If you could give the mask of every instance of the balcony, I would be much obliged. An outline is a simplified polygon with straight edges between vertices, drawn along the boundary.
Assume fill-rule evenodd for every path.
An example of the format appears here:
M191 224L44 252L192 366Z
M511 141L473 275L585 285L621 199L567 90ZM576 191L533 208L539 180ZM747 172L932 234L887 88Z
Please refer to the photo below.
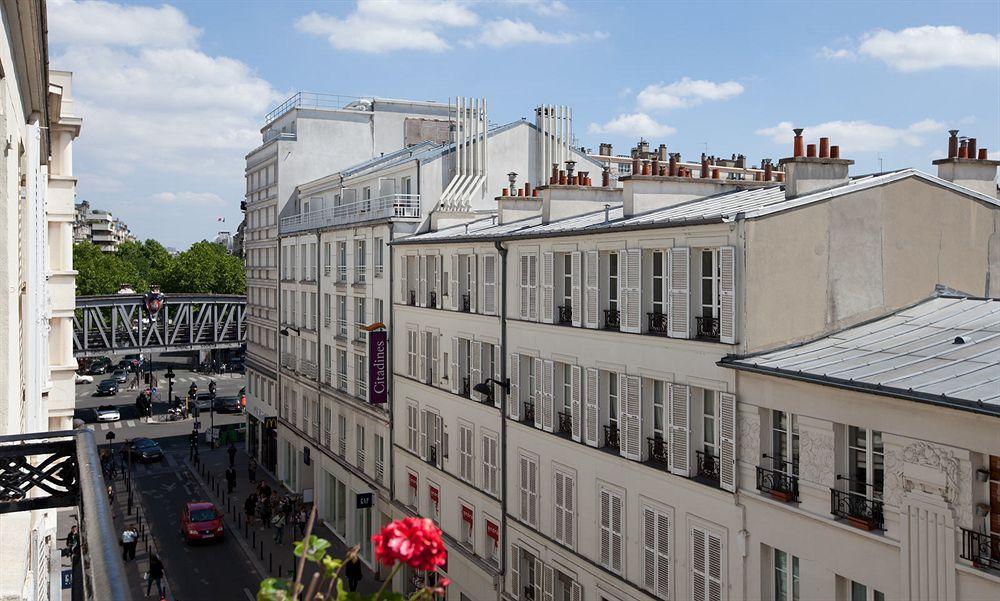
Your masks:
M720 322L719 318L711 317L696 317L696 338L704 340L719 341L720 337Z
M717 457L709 453L701 451L696 451L696 478L714 486L718 486L720 481L720 464Z
M664 468L668 466L668 447L666 442L661 436L647 437L648 454L649 462L659 464Z
M357 265L354 270L355 274L355 278L354 283L355 286L362 286L366 284L366 265Z
M437 308L437 291L430 291L428 294L428 308Z
M337 331L336 336L339 338L346 339L347 335L347 319L337 319Z
M991 534L972 531L962 528L962 535L961 558L970 561L977 568L1000 571L1000 536Z
M568 412L558 412L558 433L563 434L572 434L572 415Z
M382 264L375 264L373 270L373 276L376 278L382 278L384 274L384 268Z
M283 352L281 355L281 365L286 368L294 370L297 366L297 362L294 354L289 352Z
M870 498L863 494L846 491L831 489L831 512L834 516L844 519L854 526L864 530L884 530L883 502L879 499ZM837 479L847 479L841 475Z
M560 306L557 306L558 312L558 324L572 324L572 309L571 305L564 305Z
M523 402L523 408L521 417L521 421L527 424L533 425L535 422L535 407L534 403L528 402Z
M620 330L620 311L616 309L606 309L604 312L604 329L613 330Z
M461 311L467 313L471 312L471 300L470 295L467 293L461 295Z
M303 375L312 380L316 380L318 375L318 368L316 362L304 359L300 363L300 369Z
M363 400L367 400L367 391L368 393L367 381L362 379L357 379L355 383L355 396L359 399Z
M128 586L117 542L119 535L114 526L93 432L85 430L0 436L0 514L74 506L78 513L81 542L73 562L73 581L72 600L128 601L133 598Z
M666 336L668 333L668 319L667 315L660 312L652 312L647 313L648 325L648 333L654 335Z
M363 343L367 343L368 337L367 339L368 333L366 324L362 323L356 323L355 326L355 331L354 342Z
M342 391L346 392L347 388L347 378L346 373L338 373L337 378L337 388Z
M604 426L604 446L611 449L620 450L620 439L618 426L615 424L611 424Z
M347 269L346 265L337 265L337 271L336 284L341 285L346 285L347 281Z
M798 476L786 472L790 465L783 461L772 459L772 463L781 467L783 469L771 469L760 466L756 466L756 484L757 490L783 502L797 502L799 497L798 482Z
M333 207L286 217L281 219L280 230L282 234L337 225L338 226L380 219L419 219L421 215L420 194L390 194L381 197L361 200Z

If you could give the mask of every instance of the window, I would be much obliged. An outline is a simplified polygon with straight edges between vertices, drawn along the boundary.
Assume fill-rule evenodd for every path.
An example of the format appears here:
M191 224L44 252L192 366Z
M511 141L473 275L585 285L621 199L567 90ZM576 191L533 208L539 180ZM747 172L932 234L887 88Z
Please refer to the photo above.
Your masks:
M618 426L619 398L619 374L615 372L607 372L607 413L609 426L616 431Z
M483 488L486 493L496 496L499 493L498 458L498 439L493 435L484 434L482 439L483 443Z
M666 277L667 266L666 253L662 251L652 251L652 310L653 314L666 315L666 292L667 288Z
M772 444L771 455L772 469L797 476L799 467L799 436L797 420L797 416L775 409L772 413Z
M401 178L400 183L400 188L401 194L408 195L412 193L412 178L408 176Z
M717 249L706 249L701 252L701 316L707 318L718 318L720 303L720 286L721 272L719 266Z
M574 547L575 535L575 476L554 469L553 475L554 505L554 539L570 547Z
M332 267L332 244L329 242L324 242L324 275L330 275Z
M331 326L333 313L332 310L332 296L328 293L324 293L324 303L323 307L324 321L324 326L327 327Z
M356 464L359 469L363 471L365 467L365 442L366 438L365 433L365 427L361 424L356 424Z
M418 378L418 350L419 342L418 332L414 329L409 329L407 332L407 375L414 378Z
M520 511L519 516L521 520L533 526L537 526L538 498L538 477L537 460L527 455L520 455L519 459L520 469Z
M462 519L462 543L470 548L474 548L474 521L475 512L473 508L464 504L461 505Z
M342 457L346 457L347 433L347 420L346 416L342 414L338 414L338 454Z
M341 481L328 473L326 473L327 503L325 516L330 522L334 530L342 536L346 535L346 528L347 498L346 485Z
M526 399L525 403L533 408L536 404L537 388L537 378L540 374L536 374L536 362L534 358L530 357L521 358L522 364L521 368L526 377L522 386L521 390L526 391L527 394L521 394L522 398ZM525 411L528 409L525 406Z
M470 424L460 423L460 478L466 481L474 484L474 427Z
M343 295L337 295L337 316L338 322L337 335L341 337L347 337L347 298Z
M355 396L362 400L367 400L368 396L367 373L367 360L365 354L361 353L355 356L355 381L356 387L355 392Z
M355 255L355 281L358 283L365 283L366 279L366 240L356 240Z
M559 364L559 371L561 375L558 394L561 400L559 410L569 417L572 411L572 369L570 365L566 364Z
M800 597L799 584L799 558L778 549L773 549L773 597L774 601L799 601Z
M488 518L484 518L484 530L486 534L485 549L485 558L495 566L499 566L500 560L499 537L499 528L498 523Z
M601 565L618 574L623 573L623 520L624 502L623 498L619 493L602 487L599 492L600 520L599 556Z
M443 462L442 451L443 419L435 411L429 410L421 410L421 430L420 434L422 458L435 467L441 467Z
M881 499L883 490L884 478L884 450L882 440L882 433L874 430L850 426L848 436L848 461L850 484L850 491L868 498Z
M563 302L565 307L570 308L572 307L572 253L565 253L563 256L563 271L562 280Z
M407 448L412 452L419 453L418 444L419 437L418 430L418 406L412 402L407 405L407 431L408 435L407 442Z
M428 486L428 505L430 509L430 517L436 522L440 522L440 490L437 485L429 483Z
M849 601L885 601L885 595L881 592L860 583L854 581L850 581L850 593Z
M705 529L696 526L692 528L690 533L691 547L691 582L692 599L699 601L722 601L722 557L722 540L720 536Z
M383 300L378 298L373 299L373 323L384 323L384 319Z
M356 297L355 299L354 316L356 329L355 334L355 339L362 342L366 341L366 333L365 329L367 325L366 318L366 299L363 297Z
M347 351L338 349L337 354L337 388L341 390L347 390Z
M419 508L418 478L417 474L409 470L407 472L408 480L409 506L415 509Z
M373 257L374 277L380 278L383 276L384 254L384 247L383 238L377 236L373 241Z
M618 306L618 253L612 252L608 254L608 309L612 311L618 311Z
M347 245L346 241L341 241L337 243L337 260L338 264L337 273L337 283L345 283L347 280Z
M652 405L653 425L652 429L654 439L666 440L666 415L665 411L666 405L666 383L655 379L652 383Z
M374 441L375 463L375 479L377 483L382 483L384 476L384 438L378 434L374 434Z
M703 431L702 450L706 456L718 457L717 416L716 392L709 390L702 390L703 394L702 433Z
M643 585L649 591L663 598L670 598L670 544L671 518L668 513L657 508L644 506L642 511L643 563Z

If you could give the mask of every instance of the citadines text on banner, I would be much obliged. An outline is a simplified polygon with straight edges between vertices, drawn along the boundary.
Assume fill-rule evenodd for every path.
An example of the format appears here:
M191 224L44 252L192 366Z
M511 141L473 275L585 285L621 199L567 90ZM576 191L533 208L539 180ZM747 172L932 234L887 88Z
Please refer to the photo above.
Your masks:
M368 332L369 391L369 402L373 404L383 404L387 402L387 388L388 384L387 363L387 331L383 329Z

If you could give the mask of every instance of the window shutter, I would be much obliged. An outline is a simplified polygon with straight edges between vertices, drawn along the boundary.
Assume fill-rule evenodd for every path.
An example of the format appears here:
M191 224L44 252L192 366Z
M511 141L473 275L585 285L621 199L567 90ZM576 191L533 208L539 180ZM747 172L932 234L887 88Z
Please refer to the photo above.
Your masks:
M565 494L564 485L565 477L563 473L556 471L553 475L554 503L553 527L555 539L560 542L564 541L565 534L564 527L564 514Z
M670 428L669 467L672 473L685 477L689 477L690 435L689 415L690 401L690 389L685 385L671 384L668 390L668 397Z
M520 599L520 548L516 545L512 544L510 548L511 552L510 564L511 582L511 594L514 599Z
M418 379L422 382L430 382L427 378L427 353L429 352L430 340L430 331L419 332L418 364Z
M565 544L571 547L575 547L575 479L571 476L564 476L564 522Z
M483 297L483 311L485 314L492 315L496 313L496 280L497 276L496 261L496 256L492 254L488 254L483 257L484 272Z
M619 331L626 331L625 326L627 314L629 289L627 268L629 251L623 249L617 252L617 270L618 276L617 281L618 289L617 293L619 314Z
M625 294L623 298L623 313L621 321L621 327L622 331L633 333L640 333L642 322L642 275L641 271L642 259L642 249L634 249L625 252L625 261L624 280L626 284Z
M692 586L693 598L699 601L722 601L722 547L721 538L710 532L696 527L691 530L692 548Z
M650 591L656 592L656 534L655 519L656 515L655 511L647 507L643 507L643 526L642 530L643 542L643 583L645 588Z
M690 249L685 247L676 247L668 250L669 293L668 298L668 335L677 338L690 338L690 323L691 319L690 306Z
M419 352L418 333L415 329L409 329L407 332L407 337L408 351L407 364L408 376L414 378L418 378L418 369L414 359Z
M519 459L520 472L519 476L520 480L520 495L519 516L521 520L530 523L528 518L529 512L529 495L528 472L528 461L527 457L522 455Z
M451 391L456 394L460 393L461 386L459 370L460 360L460 343L458 337L452 337L452 345L450 367ZM470 381L470 387L472 384Z
M541 428L543 423L542 412L544 389L544 376L543 378L544 365L543 360L539 358L534 358L535 386L535 400L536 404L534 414L534 424L536 428Z
M720 487L733 493L736 489L736 424L736 396L731 393L720 393L720 483Z
M585 274L585 316L584 325L588 328L599 328L599 255L598 251L587 251L586 255Z
M529 255L520 255L519 260L520 303L519 308L519 317L524 320L529 319Z
M481 355L482 353L482 343L477 341L471 341L470 344L470 397L477 398L480 393L472 392L472 388L477 384L482 383Z
M433 445L436 450L437 467L443 469L443 464L444 460L448 455L447 436L444 432L443 418L439 415L433 414L434 431Z
M545 323L553 323L554 319L554 253L546 251L543 255L542 276L541 321Z
M582 587L577 582L573 581L570 586L571 595L570 596L570 601L584 601L583 592Z
M426 409L421 412L421 426L419 436L419 452L422 459L427 460L427 455L428 431L431 426L430 421L431 414Z
M623 500L618 494L611 494L611 530L612 534L611 557L611 563L610 568L617 573L623 573Z
M509 374L510 372L510 394L508 400L508 412L510 419L519 420L521 403L520 394L520 379L519 375L520 361L520 356L513 352L510 356Z
M554 371L554 363L550 360L545 360L541 362L542 366L541 377L542 384L541 397L541 426L546 432L554 432L554 393L553 389Z
M450 256L450 266L448 286L450 302L450 308L453 310L459 310L461 307L461 300L459 297L459 271L460 257L457 253Z
M406 255L400 255L399 260L399 279L400 283L399 294L399 302L405 305L408 301L407 272L407 259Z
M478 286L477 281L478 263L476 255L471 254L466 257L469 273L469 280L468 293L470 297L470 312L474 313L478 312L477 300L478 296Z
M708 601L722 601L722 539L710 531L707 535L707 560L708 592Z
M595 368L586 368L584 419L584 435L586 443L590 446L595 447L599 446L599 385L598 370Z
M641 378L637 376L626 376L622 378L626 383L625 396L621 397L621 403L625 408L625 427L623 431L621 447L624 451L623 455L627 458L638 461L642 461L642 430L641 419L642 397L642 385Z
M646 589L662 598L670 598L669 568L669 547L670 519L668 515L648 507L643 507L643 569L644 585Z
M600 507L600 518L599 561L602 566L607 567L611 566L611 525L610 492L601 488L599 501Z
M418 278L418 294L417 305L421 307L427 306L427 262L428 258L425 254L418 257L418 269L419 273Z
M580 327L582 323L583 314L582 301L582 253L578 251L574 251L571 255L571 317L573 326Z
M541 560L535 557L534 562L533 582L532 585L534 590L533 599L536 600L542 599L543 587L542 583L543 577L543 570L544 566Z
M538 466L537 461L532 460L527 463L529 468L528 477L529 490L530 494L529 505L528 523L534 526L538 525L537 517L538 505Z
M736 327L735 323L736 309L735 286L735 247L731 246L719 247L720 283L720 342L734 345L736 341Z
M497 371L498 372L492 375L499 380L500 378L500 371L502 364L502 357L500 351L500 345L493 345L494 364ZM495 391L494 396L494 403L495 407L500 408L501 404L501 393Z
M444 273L443 269L444 259L443 255L439 254L433 256L435 271L433 281L431 287L437 292L436 308L441 309L445 309L444 300L444 296L447 292L448 281L443 279Z
M538 318L538 254L529 255L528 269L529 278L529 291L528 305L529 319L536 322Z
M582 419L581 392L582 394L582 371L580 366L575 365L570 366L571 372L571 436L574 441L580 442L582 437L581 431Z
M433 383L435 385L440 385L442 379L441 377L442 369L440 365L440 335L435 332L428 332L428 336L431 344L431 367L432 377L429 383Z
M617 378L618 390L618 416L619 454L623 457L628 457L628 451L626 437L628 426L627 399L629 392L629 383L628 376L624 373L619 373Z
M542 594L543 601L554 601L554 571L552 567L544 565L542 574L543 576L543 589Z

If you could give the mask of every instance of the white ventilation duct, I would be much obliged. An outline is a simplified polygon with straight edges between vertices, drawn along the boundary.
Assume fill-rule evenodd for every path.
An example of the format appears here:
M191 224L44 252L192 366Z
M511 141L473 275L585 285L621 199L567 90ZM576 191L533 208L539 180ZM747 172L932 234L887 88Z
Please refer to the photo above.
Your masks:
M470 211L477 194L481 195L487 176L487 141L488 127L487 104L485 99L467 99L459 96L456 100L455 135L455 174L441 196L441 209L447 211Z
M544 105L536 108L536 126L539 130L539 145L537 154L539 158L538 178L535 186L548 184L553 164L557 164L561 170L564 164L571 156L569 147L572 139L572 109L567 106L554 106Z

